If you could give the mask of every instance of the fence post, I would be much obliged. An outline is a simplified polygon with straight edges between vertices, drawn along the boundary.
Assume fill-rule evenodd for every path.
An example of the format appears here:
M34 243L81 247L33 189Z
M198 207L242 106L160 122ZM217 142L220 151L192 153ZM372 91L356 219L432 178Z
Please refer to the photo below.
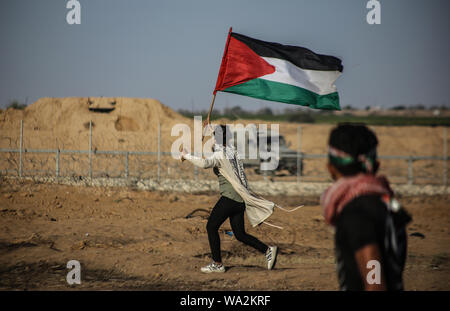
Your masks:
M444 130L443 137L443 158L444 162L443 173L443 182L445 187L447 187L447 181L448 183L447 177L448 173L447 160L447 151L448 153L447 146L447 127L444 127L443 132Z
M128 178L129 176L129 154L128 150L125 154L125 177Z
M411 185L413 184L413 160L412 156L409 156L408 161L408 184Z
M20 123L20 143L19 160L19 177L22 177L23 163L23 120L21 120Z
M59 147L56 152L56 177L59 177L60 175L60 152Z
M302 133L301 125L299 125L298 128L298 142L297 159L297 182L299 183L301 180L301 131Z
M89 124L89 176L92 182L92 180L92 146L92 119Z
M158 164L157 173L157 178L159 181L160 177L161 163L160 164L161 156L161 125L158 121L158 147L157 160Z

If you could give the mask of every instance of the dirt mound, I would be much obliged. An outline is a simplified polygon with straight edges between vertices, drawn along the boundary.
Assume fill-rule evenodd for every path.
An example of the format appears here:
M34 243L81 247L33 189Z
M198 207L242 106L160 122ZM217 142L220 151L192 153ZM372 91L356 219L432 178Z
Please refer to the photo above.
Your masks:
M178 123L185 123L190 125L192 121L186 118L154 99L126 98L85 98L76 97L72 98L43 98L22 110L10 109L0 112L0 129L2 133L0 140L0 147L6 148L11 147L17 147L20 125L20 119L24 121L24 148L59 148L64 149L73 148L78 149L87 147L89 134L89 127L91 120L93 125L93 141L94 147L104 150L119 150L125 145L134 149L154 149L157 140L158 124L161 124L162 133L166 139L163 146L168 148L173 140L170 136L171 127Z
M23 110L8 109L0 114L0 129L7 129L17 127L17 123L23 118L25 128L39 130L66 130L71 131L84 130L83 124L92 120L92 121L108 130L113 130L115 127L115 122L121 118L124 120L132 119L135 124L144 131L153 130L158 122L165 124L173 123L177 121L185 121L184 117L154 99L122 98L42 98L37 101ZM135 128L133 125L133 132Z

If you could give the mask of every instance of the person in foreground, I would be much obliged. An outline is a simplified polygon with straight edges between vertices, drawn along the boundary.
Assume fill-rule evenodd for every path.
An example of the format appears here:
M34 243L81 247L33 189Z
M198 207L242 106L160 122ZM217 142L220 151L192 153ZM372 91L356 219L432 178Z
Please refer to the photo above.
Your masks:
M274 266L276 262L277 250L277 246L268 246L253 236L246 233L244 225L244 212L246 208L251 208L250 213L247 209L247 214L254 226L264 221L272 212L274 203L268 201L254 196L249 190L246 177L242 163L238 157L236 149L226 141L230 136L226 126L220 125L215 128L214 133L215 144L213 146L213 153L211 157L206 158L202 158L189 154L183 147L181 155L181 161L185 159L197 166L205 169L212 168L219 181L220 197L210 214L207 224L207 230L209 243L212 255L213 262L200 270L205 273L218 272L225 272L225 268L222 262L218 229L228 217L229 218L233 233L237 240L246 244L265 254L267 262L267 267L270 271Z
M364 125L350 124L341 124L332 130L329 137L328 170L334 182L323 194L321 198L326 223L335 227L335 247L339 285L341 290L404 290L402 275L406 261L407 245L406 225L411 221L411 217L400 206L394 198L394 194L386 177L376 175L379 165L377 158L377 149L378 141L374 133Z

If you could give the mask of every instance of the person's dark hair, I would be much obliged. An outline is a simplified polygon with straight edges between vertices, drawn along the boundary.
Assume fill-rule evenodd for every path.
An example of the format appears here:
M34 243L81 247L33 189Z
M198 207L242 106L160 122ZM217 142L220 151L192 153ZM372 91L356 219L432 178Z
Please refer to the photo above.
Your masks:
M230 139L231 139L231 133L232 135L230 128L226 125L220 124L222 125L217 125L214 130L214 135L216 142L223 145L227 145L228 144Z
M331 154L329 157L331 163L343 176L351 176L363 172L368 172L363 162L359 161L358 158L361 155L369 155L367 156L373 163L373 168L372 173L376 173L379 165L376 159L376 148L378 144L377 138L373 131L372 131L363 124L341 123L331 131L328 142L329 146L344 152L349 155L355 160L348 164L344 164L337 161L333 161Z

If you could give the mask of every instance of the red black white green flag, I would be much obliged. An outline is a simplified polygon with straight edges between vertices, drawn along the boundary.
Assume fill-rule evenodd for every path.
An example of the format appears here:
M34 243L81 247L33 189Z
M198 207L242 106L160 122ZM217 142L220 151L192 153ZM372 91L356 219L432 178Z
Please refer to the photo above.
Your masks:
M334 83L342 72L343 67L339 58L332 56L317 54L306 48L262 41L236 33L232 33L230 29L214 93L222 91L261 99L305 106L318 109L335 110L340 110L339 97L336 87Z

